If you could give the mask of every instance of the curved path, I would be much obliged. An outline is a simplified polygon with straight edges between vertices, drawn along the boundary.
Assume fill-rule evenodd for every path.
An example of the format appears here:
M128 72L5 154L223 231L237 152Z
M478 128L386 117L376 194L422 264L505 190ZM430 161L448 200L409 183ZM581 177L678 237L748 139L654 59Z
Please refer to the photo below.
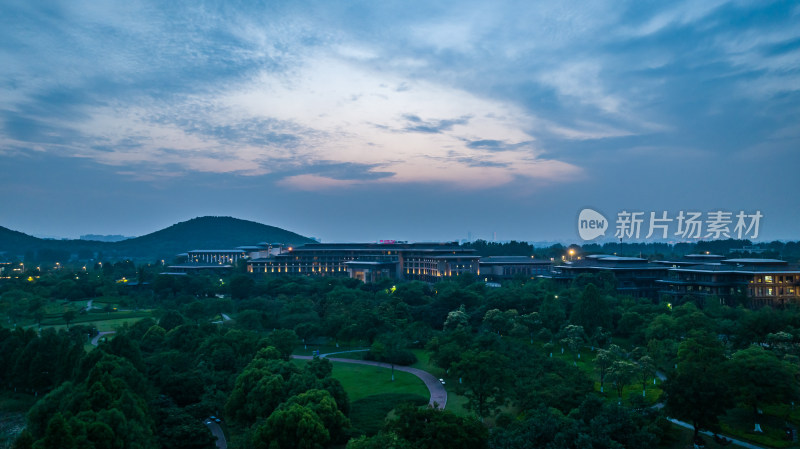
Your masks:
M223 432L219 424L209 418L205 422L205 423L209 429L216 438L216 447L219 449L227 449L227 443Z
M750 449L767 449L762 446L757 445L725 436L729 440L734 444L740 446ZM691 424L680 421L676 419L670 418L666 418L671 422L679 426L694 430L694 428ZM699 433L704 435L713 437L713 432L701 430ZM725 435L720 434L716 435L724 436Z
M95 346L98 346L100 338L106 335L117 333L114 331L106 331L104 332L100 332L92 339L91 344Z
M436 377L425 371L415 368L394 365L395 370L409 373L421 379L429 390L430 396L429 405L441 409L445 408L447 400L447 393L444 387ZM324 354L320 356L326 358L332 362L337 362L373 366L391 369L392 365L382 362L326 357L329 354ZM292 358L304 360L312 360L314 356L309 356L291 355Z

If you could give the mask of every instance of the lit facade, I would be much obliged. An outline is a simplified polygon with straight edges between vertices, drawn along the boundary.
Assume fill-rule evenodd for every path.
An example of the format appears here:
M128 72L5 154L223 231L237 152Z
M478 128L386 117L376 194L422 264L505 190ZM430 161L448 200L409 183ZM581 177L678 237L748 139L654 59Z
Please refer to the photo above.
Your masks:
M234 264L247 256L247 251L240 249L232 249L228 250L195 250L187 252L188 260L189 263L207 264Z
M732 299L741 295L746 295L751 305L778 305L800 301L800 267L781 260L769 259L725 259L717 262L689 265L675 265L669 268L666 278L657 282L661 285L660 293L678 298L689 295L701 297L717 297L723 303L732 304Z
M457 276L466 273L479 274L479 256L471 249L462 248L456 243L344 243L326 244L318 243L305 245L295 248L288 248L279 254L264 258L254 259L248 262L247 269L249 273L273 275L345 276L368 282L374 282L382 278L405 280L417 280L434 283L446 277Z

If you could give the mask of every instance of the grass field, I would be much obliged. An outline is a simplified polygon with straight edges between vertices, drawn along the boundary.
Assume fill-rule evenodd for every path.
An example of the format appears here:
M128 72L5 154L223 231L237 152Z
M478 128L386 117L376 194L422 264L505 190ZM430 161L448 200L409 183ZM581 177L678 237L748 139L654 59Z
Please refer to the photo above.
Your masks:
M395 381L391 381L391 370L384 368L343 363L333 363L333 377L339 380L347 392L351 402L371 396L382 394L411 394L425 397L426 401L430 396L428 390L420 379L411 374L395 370Z
M391 381L391 370L386 368L333 362L333 377L339 380L346 392L351 403L351 422L356 433L371 435L377 433L382 427L387 415L398 405L405 402L411 402L418 405L424 405L428 403L430 396L427 388L421 380L414 375L396 370L394 371L395 381ZM301 360L293 360L300 366L308 362Z
M786 418L772 414L773 410L766 409L764 414L759 417L759 422L764 433L756 433L752 431L755 423L752 410L740 408L729 410L725 416L720 418L720 423L724 434L729 435L735 438L748 441L758 445L782 448L787 447L798 447L792 442L784 439L784 431Z
M693 430L678 426L673 425L667 433L662 438L658 446L659 449L693 449ZM714 442L713 438L703 435L702 437L706 444L706 449L736 448L741 447L736 445L724 446L720 445Z
M83 321L79 318L72 322L70 326L81 324L90 324L96 327L99 332L108 331L113 331L127 323L131 325L140 320L152 316L149 312L120 312L105 316L93 316L92 319ZM54 324L48 325L43 323L42 328L52 328L58 330L67 328L67 325L62 320L60 324ZM25 327L39 327L35 324L31 324Z

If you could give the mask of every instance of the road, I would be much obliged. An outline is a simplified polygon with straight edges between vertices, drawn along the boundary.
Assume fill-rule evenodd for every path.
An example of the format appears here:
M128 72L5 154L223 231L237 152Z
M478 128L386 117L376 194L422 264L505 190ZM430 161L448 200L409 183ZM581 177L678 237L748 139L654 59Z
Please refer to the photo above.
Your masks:
M429 405L443 409L445 408L447 400L447 392L439 380L431 374L425 371L415 368L395 365L394 370L410 373L421 379L429 390L430 396ZM329 354L324 354L319 357L324 357L333 362L347 363L380 367L389 369L393 368L390 364L379 362L360 360L325 357ZM305 356L293 355L292 358L306 360L312 360L313 356Z
M216 438L216 447L219 449L227 449L227 443L223 432L219 424L208 418L205 422L209 429Z
M767 449L762 446L759 446L726 436L724 437L731 440L733 444L744 447L750 449ZM687 428L694 431L694 427L690 424L672 418L668 418L668 420L676 425ZM709 431L702 431L702 429L699 433L713 438L713 433Z
M91 344L95 346L98 346L100 338L106 335L117 333L114 331L106 331L104 332L99 332L97 336L96 336L92 339Z

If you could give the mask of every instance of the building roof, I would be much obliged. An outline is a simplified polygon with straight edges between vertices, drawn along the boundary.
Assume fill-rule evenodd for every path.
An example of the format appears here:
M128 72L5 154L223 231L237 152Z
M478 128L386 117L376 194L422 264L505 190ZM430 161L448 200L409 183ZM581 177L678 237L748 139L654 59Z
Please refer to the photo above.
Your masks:
M737 259L730 259L722 260L722 263L733 264L743 264L764 265L768 264L773 265L787 265L789 262L777 259L768 259L746 258L739 258Z
M662 265L650 263L645 259L618 257L613 256L592 260L583 260L567 262L563 265L559 265L554 268L572 270L589 269L600 270L663 270L667 268Z
M389 261L370 261L354 260L344 262L345 265L350 265L373 266L396 266L397 262Z
M719 273L764 274L779 274L783 273L796 274L800 274L800 267L786 264L762 264L738 265L719 263L707 263L697 265L669 268L669 271L682 272Z
M551 265L553 262L549 260L541 259L533 259L532 257L524 256L491 256L489 257L483 257L479 260L481 264L490 265L511 265L515 264L524 265Z
M192 250L188 252L191 253L224 253L228 252L235 253L243 253L244 251L240 249L221 249L217 250Z
M433 252L448 251L454 251L468 253L475 252L475 249L460 247L457 242L435 243L437 242L429 243L422 242L416 243L353 243L309 243L292 249L292 252L333 250L344 251L427 251Z
M209 269L232 268L232 265L228 264L199 263L198 263L188 263L184 264L171 265L167 268L174 269L196 269L194 270Z
M633 257L611 256L606 256L599 258L597 260L609 261L622 262L647 262L647 259Z

